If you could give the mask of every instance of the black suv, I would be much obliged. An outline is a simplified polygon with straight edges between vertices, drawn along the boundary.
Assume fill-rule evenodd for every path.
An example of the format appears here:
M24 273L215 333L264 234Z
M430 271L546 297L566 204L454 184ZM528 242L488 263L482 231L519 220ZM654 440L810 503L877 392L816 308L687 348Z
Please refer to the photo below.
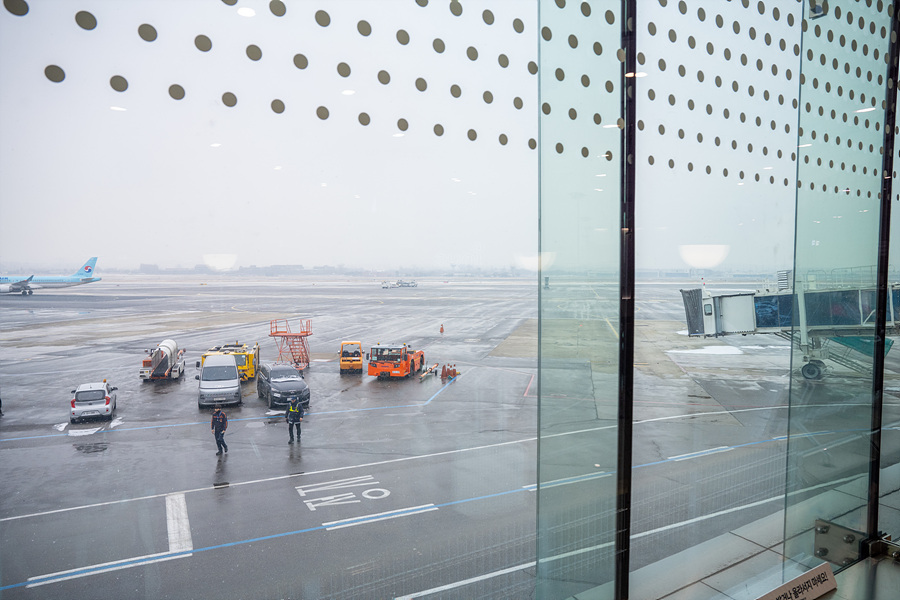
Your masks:
M269 407L286 406L292 397L298 397L304 409L308 411L310 399L310 391L308 385L296 368L289 364L262 364L258 370L257 383L257 390L259 398L266 399Z

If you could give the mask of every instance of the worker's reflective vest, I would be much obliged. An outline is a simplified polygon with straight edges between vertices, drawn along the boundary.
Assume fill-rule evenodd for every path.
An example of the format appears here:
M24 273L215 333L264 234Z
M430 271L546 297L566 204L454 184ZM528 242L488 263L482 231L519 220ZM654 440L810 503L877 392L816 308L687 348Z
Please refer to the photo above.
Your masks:
M303 415L303 410L302 406L299 401L288 405L286 414L288 421L292 423L299 422Z

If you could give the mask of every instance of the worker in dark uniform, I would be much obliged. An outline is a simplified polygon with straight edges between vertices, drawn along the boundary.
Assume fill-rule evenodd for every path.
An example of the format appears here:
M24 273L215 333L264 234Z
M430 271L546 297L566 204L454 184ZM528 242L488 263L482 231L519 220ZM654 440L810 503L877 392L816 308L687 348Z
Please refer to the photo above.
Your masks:
M221 455L223 452L228 453L228 448L224 440L224 435L227 428L227 418L225 414L221 409L220 405L216 405L215 410L212 415L211 424L211 430L214 434L218 450L216 455Z
M293 397L287 407L285 416L289 429L289 444L294 444L294 428L296 425L296 434L297 442L300 443L301 429L301 423L303 420L304 411L299 398Z

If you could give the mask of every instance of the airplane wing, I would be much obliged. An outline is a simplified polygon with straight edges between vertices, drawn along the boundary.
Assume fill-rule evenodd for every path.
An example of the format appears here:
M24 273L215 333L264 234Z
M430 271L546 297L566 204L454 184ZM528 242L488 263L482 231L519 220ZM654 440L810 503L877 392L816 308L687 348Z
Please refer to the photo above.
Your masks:
M9 291L12 293L21 292L22 290L26 290L30 288L30 284L34 276L34 274L25 279L9 283Z

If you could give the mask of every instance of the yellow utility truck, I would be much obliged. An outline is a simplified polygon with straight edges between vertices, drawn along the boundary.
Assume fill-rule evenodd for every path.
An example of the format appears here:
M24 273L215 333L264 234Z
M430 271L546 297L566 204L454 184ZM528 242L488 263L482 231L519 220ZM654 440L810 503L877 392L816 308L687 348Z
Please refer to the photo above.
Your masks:
M257 343L251 347L246 344L242 344L236 341L234 344L227 344L211 348L202 354L201 360L197 361L196 366L200 368L207 357L213 355L222 355L226 354L234 356L242 382L255 378L259 367L259 344Z

